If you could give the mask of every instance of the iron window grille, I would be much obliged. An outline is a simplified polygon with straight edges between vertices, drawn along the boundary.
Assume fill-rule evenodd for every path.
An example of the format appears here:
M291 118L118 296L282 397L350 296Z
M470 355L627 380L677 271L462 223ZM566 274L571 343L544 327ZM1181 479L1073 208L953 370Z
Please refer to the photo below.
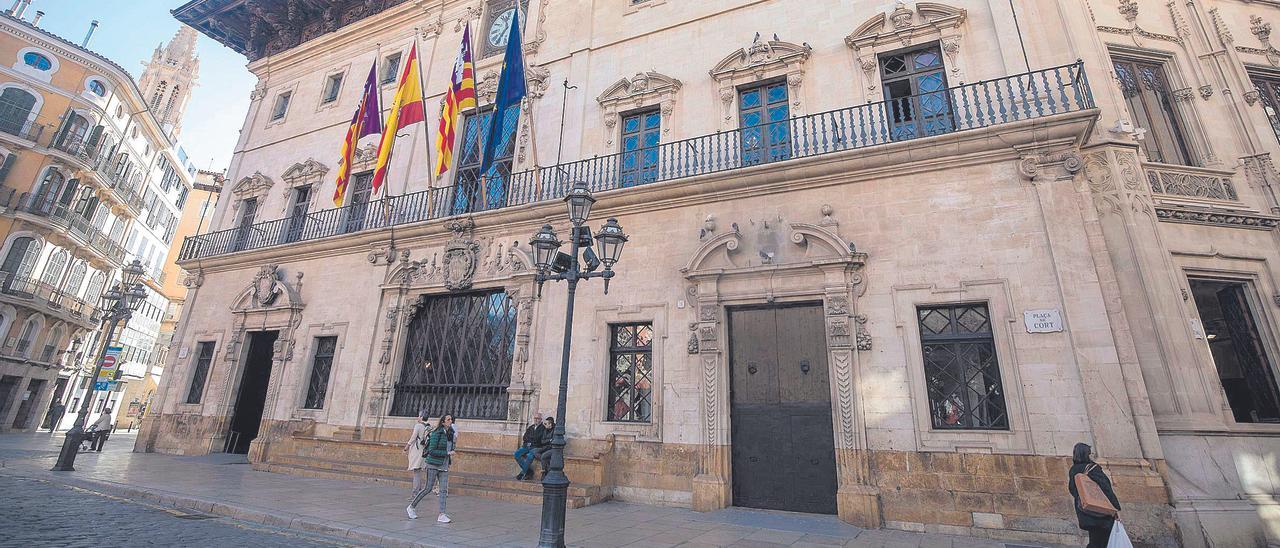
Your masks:
M658 179L659 150L661 127L661 114L657 107L622 116L621 125L621 161L620 186L627 187L653 182Z
M323 408L327 392L327 387L329 380L336 348L337 336L315 337L315 350L306 398L303 407L307 409L319 409Z
M739 113L742 165L755 165L788 159L792 156L791 125L787 85L785 79L780 79L742 88L739 92Z
M985 304L962 304L918 308L918 316L925 376L932 424L935 429L1004 430L1009 429L1007 412L988 308Z
M653 395L653 378L652 355L653 329L651 323L610 324L610 342L609 393L607 415L608 421L629 422L650 422L652 417Z
M1135 125L1147 130L1146 137L1138 143L1152 162L1185 165L1191 165L1191 158L1177 114L1173 106L1173 92L1170 87L1162 64L1121 58L1113 58L1113 67Z
M199 404L201 401L208 374L214 354L215 342L211 341L197 343L197 355L196 362L189 391L186 400L186 404Z
M1259 74L1250 72L1249 76L1252 83L1258 91L1265 112L1275 135L1280 141L1280 77Z
M507 419L508 390L514 353L517 308L508 294L501 290L421 296L415 304L406 331L404 359L399 381L395 384L391 416L415 416L424 411L431 417L450 413L457 417L499 420Z

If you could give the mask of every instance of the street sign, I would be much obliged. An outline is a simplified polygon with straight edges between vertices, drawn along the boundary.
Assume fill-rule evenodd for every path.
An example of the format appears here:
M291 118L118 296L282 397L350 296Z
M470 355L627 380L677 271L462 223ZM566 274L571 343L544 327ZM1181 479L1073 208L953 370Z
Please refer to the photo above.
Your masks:
M110 390L110 385L114 382L110 381L97 381L94 385L94 391L101 391Z
M110 381L116 378L119 364L119 357L122 351L122 347L108 347L101 361L99 373L96 380L98 382Z

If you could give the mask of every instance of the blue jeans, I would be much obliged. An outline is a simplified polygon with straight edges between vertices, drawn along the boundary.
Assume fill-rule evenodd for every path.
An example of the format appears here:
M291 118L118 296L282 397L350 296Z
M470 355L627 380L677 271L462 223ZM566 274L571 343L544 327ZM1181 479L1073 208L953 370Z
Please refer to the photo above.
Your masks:
M535 458L534 453L534 449L530 447L522 447L514 452L513 456L521 468L521 474L527 474L530 472L529 468Z

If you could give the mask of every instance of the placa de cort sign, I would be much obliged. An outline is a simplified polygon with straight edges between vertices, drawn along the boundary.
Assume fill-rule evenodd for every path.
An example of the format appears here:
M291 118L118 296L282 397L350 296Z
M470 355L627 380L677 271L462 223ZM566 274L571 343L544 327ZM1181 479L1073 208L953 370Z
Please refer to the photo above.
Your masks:
M1024 321L1026 329L1028 333L1041 333L1062 332L1063 328L1061 314L1058 309L1039 309L1037 310L1028 310L1024 311Z

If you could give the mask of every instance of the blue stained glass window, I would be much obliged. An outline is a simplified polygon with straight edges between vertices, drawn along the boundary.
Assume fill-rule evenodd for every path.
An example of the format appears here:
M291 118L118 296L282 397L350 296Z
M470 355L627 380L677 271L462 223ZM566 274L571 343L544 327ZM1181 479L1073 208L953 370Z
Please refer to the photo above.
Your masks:
M515 136L519 121L519 105L511 105L503 116L503 126L497 146L497 153L491 166L483 178L484 185L481 189L480 165L483 153L483 145L487 141L492 119L493 108L489 107L476 113L465 116L463 124L463 141L460 147L455 175L455 191L451 209L454 214L500 208L506 205L513 163Z
M24 64L42 71L46 71L52 69L52 61L46 56L36 52L28 52L23 57Z
M742 159L742 165L752 165L783 160L791 158L791 135L788 91L785 80L777 80L742 89L739 95L739 107Z
M625 187L634 186L655 181L658 175L661 116L659 110L655 108L623 116L622 131L621 185Z

